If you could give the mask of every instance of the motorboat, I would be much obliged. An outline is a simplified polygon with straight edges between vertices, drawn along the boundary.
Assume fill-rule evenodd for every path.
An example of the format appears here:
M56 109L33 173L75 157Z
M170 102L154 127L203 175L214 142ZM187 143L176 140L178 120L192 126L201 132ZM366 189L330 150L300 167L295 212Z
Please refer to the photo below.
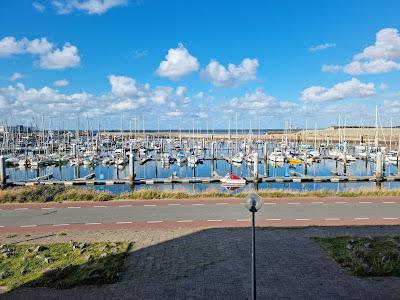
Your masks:
M242 178L230 173L228 173L225 177L221 178L221 183L229 185L244 185L246 184L246 180L243 178Z

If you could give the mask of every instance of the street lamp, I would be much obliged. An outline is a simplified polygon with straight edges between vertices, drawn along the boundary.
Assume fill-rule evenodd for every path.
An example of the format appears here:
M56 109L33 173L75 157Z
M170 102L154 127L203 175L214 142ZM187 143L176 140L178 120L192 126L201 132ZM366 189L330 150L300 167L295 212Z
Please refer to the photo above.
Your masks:
M256 266L255 245L255 212L256 212L261 208L262 204L262 198L258 195L254 193L250 193L246 198L246 207L252 214L252 299L255 300L256 298Z

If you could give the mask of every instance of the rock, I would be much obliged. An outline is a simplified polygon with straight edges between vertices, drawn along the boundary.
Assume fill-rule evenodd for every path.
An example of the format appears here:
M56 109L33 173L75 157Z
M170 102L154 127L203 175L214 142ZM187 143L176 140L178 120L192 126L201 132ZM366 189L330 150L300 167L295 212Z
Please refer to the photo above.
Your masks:
M99 251L104 252L109 249L109 245L105 245L99 249L101 250Z
M86 243L81 243L80 245L79 243L79 248L82 249L86 248L87 244L86 246Z
M108 245L111 247L117 247L117 244L114 242L113 242Z
M10 248L4 247L1 251L2 254L8 252L14 252L14 250Z
M25 266L21 271L21 275L27 275L25 274L29 273L29 271Z
M114 254L118 254L118 249L116 248L112 248L111 253Z
M26 252L27 253L32 253L33 252L35 248L31 247L27 249Z
M38 254L38 255L35 256L36 259L44 259L44 256Z
M47 264L48 262L48 264L53 262L53 259L50 257L45 257L44 260Z
M352 244L348 243L346 246L347 251L348 250L352 250L353 248Z
M0 245L0 250L4 249L6 246L7 245L4 244Z
M2 257L8 258L12 256L13 254L13 252L5 252L1 254L4 256Z
M4 279L8 278L11 274L7 271L3 271L1 272L0 273L0 279Z
M84 248L82 249L80 249L79 253L81 254L85 252L87 250Z
M93 261L94 260L94 256L91 254L90 254L85 258L87 262L88 261Z
M36 252L41 252L49 249L48 248L48 247L41 245L37 246L36 248L34 248L33 252L38 253Z
M103 253L99 256L102 258L104 258L108 256L108 254L104 252L105 253Z

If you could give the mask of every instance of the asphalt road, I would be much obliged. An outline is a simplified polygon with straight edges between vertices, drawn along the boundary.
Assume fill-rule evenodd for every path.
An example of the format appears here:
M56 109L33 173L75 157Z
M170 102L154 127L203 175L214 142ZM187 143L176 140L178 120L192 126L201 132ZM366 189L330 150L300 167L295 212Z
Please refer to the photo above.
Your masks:
M157 226L163 227L198 226L212 227L217 226L249 226L250 215L240 199L209 199L207 200L156 200L97 203L86 202L54 204L0 205L0 232L25 232L42 230L47 231L55 231L68 228L90 230L112 225L122 227L134 226L139 227ZM295 198L285 199L263 199L263 206L256 216L258 226L294 226L323 225L400 224L400 199L392 198L317 198L313 199Z

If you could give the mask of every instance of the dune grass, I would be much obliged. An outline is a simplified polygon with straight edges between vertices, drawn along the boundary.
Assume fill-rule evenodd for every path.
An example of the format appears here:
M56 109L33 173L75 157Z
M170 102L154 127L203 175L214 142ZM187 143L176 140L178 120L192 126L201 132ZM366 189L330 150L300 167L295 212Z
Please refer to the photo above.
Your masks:
M37 286L55 288L68 288L80 285L91 284L99 284L112 283L118 280L118 275L121 271L123 266L124 260L130 245L126 242L116 243L96 243L86 244L81 248L78 243L59 243L40 245L25 244L21 245L2 245L3 248L11 249L13 253L9 258L0 258L0 286L5 286L9 289L14 289L23 286ZM44 247L39 251L33 250L38 246Z
M349 269L354 275L363 276L396 276L400 277L400 236L390 237L386 236L380 237L347 237L326 237L322 238L318 237L311 238L321 245L324 250L339 264L343 267Z
M36 185L38 186L18 187L13 187L0 190L0 203L26 203L37 202L42 203L46 202L85 201L108 201L122 199L136 200L167 199L179 199L224 198L244 198L251 192L233 193L223 192L215 190L211 190L204 192L195 193L180 191L163 191L146 189L114 195L108 192L95 190L90 188L83 188L59 186L54 186ZM254 191L263 198L279 198L302 197L371 197L400 196L400 189L375 190L369 189L358 189L338 192L323 190L310 191L302 192L304 191L286 190L272 189L268 190Z

